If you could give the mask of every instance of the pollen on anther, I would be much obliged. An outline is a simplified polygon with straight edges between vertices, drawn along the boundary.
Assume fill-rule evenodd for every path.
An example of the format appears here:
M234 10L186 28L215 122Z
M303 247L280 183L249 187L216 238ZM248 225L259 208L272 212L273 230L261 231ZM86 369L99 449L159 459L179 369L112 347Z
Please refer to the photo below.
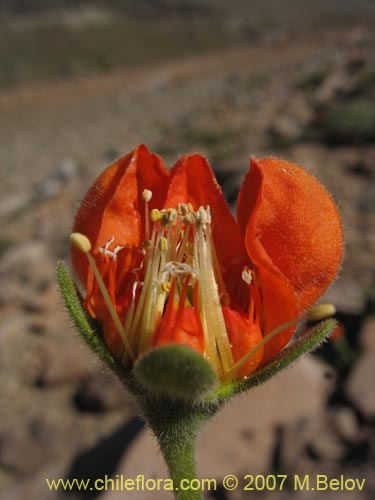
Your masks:
M160 290L163 292L170 292L171 288L171 286L170 282L166 281L165 281L160 284Z
M186 224L193 225L197 222L197 218L195 212L189 212L184 216L183 221Z
M145 201L148 202L152 199L152 191L148 190L149 189L144 189L142 193L142 196Z
M169 222L173 222L176 219L177 215L177 210L173 208L169 208L168 210L167 208L167 213Z
M179 202L177 211L179 215L184 216L188 213L189 209L187 204L180 203Z
M150 218L152 222L156 222L160 221L162 217L162 213L157 209L152 209L150 213Z

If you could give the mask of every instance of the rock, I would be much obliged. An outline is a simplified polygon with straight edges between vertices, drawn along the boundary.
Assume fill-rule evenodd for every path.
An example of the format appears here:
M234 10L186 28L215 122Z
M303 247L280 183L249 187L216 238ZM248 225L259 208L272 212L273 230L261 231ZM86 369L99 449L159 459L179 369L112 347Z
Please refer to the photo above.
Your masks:
M50 500L66 498L66 496L60 493L50 491L46 484L46 479L50 480L55 479L64 478L66 470L68 466L68 462L67 458L57 457L59 458L50 462L44 466L35 474L22 480L15 481L13 486L1 491L2 500L23 500L26 498L42 500ZM75 500L76 497L69 495L70 500Z
M46 243L40 240L30 240L13 247L4 254L0 262L0 275L2 278L9 277L13 281L17 279L21 282L23 286L27 283L32 283L37 286L52 281L54 274L54 265L48 252Z
M280 114L272 122L272 124L269 130L271 136L285 143L290 143L298 140L301 136L305 127L312 120L312 109L307 103L304 97L297 95L288 100L287 106L281 109Z
M71 180L76 178L78 174L78 162L74 158L68 157L62 160L57 166L54 174L56 178L63 182L68 182Z
M89 368L87 350L80 346L78 342L69 342L68 344L64 345L60 348L49 349L48 359L43 370L38 379L38 385L45 387L49 387L62 384L67 384L82 379L87 373Z
M375 391L374 387L375 373L375 351L364 352L358 361L350 375L346 383L345 390L348 397L353 403L358 410L360 410L366 418L371 419L375 417Z
M55 441L51 437L53 434L53 429L45 422L39 420L31 422L27 428L21 429L18 428L0 437L1 444L0 453L0 466L12 470L22 476L28 476L35 472L41 465L46 463L57 453Z
M10 385L19 384L30 387L34 381L38 379L39 375L44 368L46 361L46 354L44 345L39 342L30 342L28 330L28 319L26 315L22 313L16 313L6 318L0 328L0 360L2 373L7 373L7 379L2 382L2 387L5 395Z
M57 195L71 182L77 178L78 174L78 162L74 159L69 157L62 160L49 174L45 179L35 186L35 191L34 198L38 201L45 201Z
M0 217L9 217L18 212L22 211L26 209L30 203L31 199L29 194L25 192L16 192L4 197L0 201Z
M328 466L332 466L336 461L345 458L347 451L347 444L335 433L325 415L324 410L320 414L316 415L315 419L308 419L298 422L290 423L282 428L282 432L280 442L279 468L286 474L314 474L316 467L322 467L323 463L328 474Z
M316 460L321 461L332 461L336 462L342 460L346 456L347 450L347 445L330 429L324 429L324 428L317 432L314 436L308 444L307 444L309 451Z
M339 436L346 441L354 443L358 441L362 436L355 413L351 408L347 407L339 407L336 408L328 414L328 419L331 427L335 432Z
M371 316L366 317L362 325L360 333L360 343L362 348L367 351L375 352L375 317Z
M9 314L2 318L2 321L0 325L0 345L3 349L5 347L5 343L9 341L14 338L14 335L22 334L26 329L27 322L27 318L25 314L21 312L16 312L12 314Z

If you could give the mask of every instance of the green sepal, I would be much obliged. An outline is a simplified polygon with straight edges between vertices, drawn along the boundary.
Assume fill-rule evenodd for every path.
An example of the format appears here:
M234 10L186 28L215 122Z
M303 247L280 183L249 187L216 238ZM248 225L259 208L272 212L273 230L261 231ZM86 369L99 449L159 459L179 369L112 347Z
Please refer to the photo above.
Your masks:
M68 267L64 262L58 262L57 267L57 281L63 300L76 328L87 345L98 355L99 359L103 362L123 381L128 381L129 373L123 368L121 364L114 359L103 342L101 328L100 324L88 316L83 306L81 296L75 284Z
M321 322L314 327L302 333L293 344L287 347L274 357L271 362L256 371L248 377L239 381L222 385L217 394L217 397L227 399L235 395L243 392L251 388L262 384L282 370L286 368L299 358L308 352L318 347L332 332L337 325L336 319L328 319Z
M190 401L194 401L198 400L214 389L218 383L218 379L209 362L202 356L191 348L181 345L171 344L153 349L141 357L136 363L134 367L134 374L140 384L152 393L175 399Z

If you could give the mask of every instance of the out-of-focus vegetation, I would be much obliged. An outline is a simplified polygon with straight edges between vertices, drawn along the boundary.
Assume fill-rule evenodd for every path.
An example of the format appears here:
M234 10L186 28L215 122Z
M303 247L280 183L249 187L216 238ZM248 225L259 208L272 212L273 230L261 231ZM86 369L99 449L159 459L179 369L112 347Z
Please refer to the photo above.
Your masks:
M317 0L306 9L304 4L298 0L284 0L278 3L271 0L235 0L228 2L221 0L107 0L0 0L0 86L8 86L19 82L101 73L120 67L156 62L211 52L216 52L236 46L252 45L294 30L304 31L332 22L338 23L353 22L357 13L362 19L367 11L371 12L371 3L366 0L334 0L328 4L323 0Z

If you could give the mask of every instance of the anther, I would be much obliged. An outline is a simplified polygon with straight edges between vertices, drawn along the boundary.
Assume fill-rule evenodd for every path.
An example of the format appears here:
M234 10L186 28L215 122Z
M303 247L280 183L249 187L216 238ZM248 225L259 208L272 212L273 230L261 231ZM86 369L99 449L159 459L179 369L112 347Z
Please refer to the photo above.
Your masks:
M194 276L198 275L197 274L197 270L188 264L187 263L183 263L170 261L166 264L162 270L162 272L168 272L171 276L175 276L179 274L191 274Z
M72 233L70 236L70 240L73 246L74 246L86 254L91 251L91 243L89 239L84 235L76 232L77 233Z
M170 222L170 217L167 211L166 210L162 210L161 213L161 218L160 222L162 226L168 226L168 225Z
M152 209L150 213L150 217L151 221L155 223L156 222L160 221L162 217L162 213L157 209Z
M149 189L144 189L142 193L142 196L145 201L148 202L152 199L152 191L148 190Z
M177 210L173 208L169 208L168 210L167 208L167 213L169 220L169 222L173 222L177 217Z
M244 267L243 271L242 272L242 279L246 284L250 285L252 281L252 273L248 267Z
M189 212L184 216L183 221L186 224L190 225L194 225L197 221L197 217L195 213L196 212Z
M152 245L152 241L150 240L144 240L142 244L142 249L144 250L148 250L150 249Z
M142 196L145 201L145 210L144 214L145 218L145 235L146 239L149 239L150 235L149 211L149 201L151 200L152 196L152 191L148 190L149 189L144 189L142 193Z
M207 220L208 225L209 223L210 225L212 221L211 216L210 206L208 204L205 208Z
M124 248L124 246L118 245L115 247L113 251L109 250L109 248L114 241L115 241L115 237L113 235L106 243L104 247L98 247L99 252L105 255L112 257L114 261L117 257L118 252Z
M114 248L113 252L115 255L116 257L117 255L117 253L124 248L124 246L118 245Z
M171 285L170 282L166 281L165 281L160 284L160 288L161 292L164 292L169 293L171 289Z
M197 213L197 219L200 224L206 224L208 220L206 211L202 205L198 210Z
M184 216L188 213L189 209L187 204L184 204L180 203L179 202L177 211L179 215Z
M168 241L165 237L161 237L159 243L159 250L162 252L166 252L168 249Z
M306 321L311 322L319 321L330 317L336 314L336 309L334 305L329 303L325 303L327 304L319 304L312 307L308 310L305 316Z

